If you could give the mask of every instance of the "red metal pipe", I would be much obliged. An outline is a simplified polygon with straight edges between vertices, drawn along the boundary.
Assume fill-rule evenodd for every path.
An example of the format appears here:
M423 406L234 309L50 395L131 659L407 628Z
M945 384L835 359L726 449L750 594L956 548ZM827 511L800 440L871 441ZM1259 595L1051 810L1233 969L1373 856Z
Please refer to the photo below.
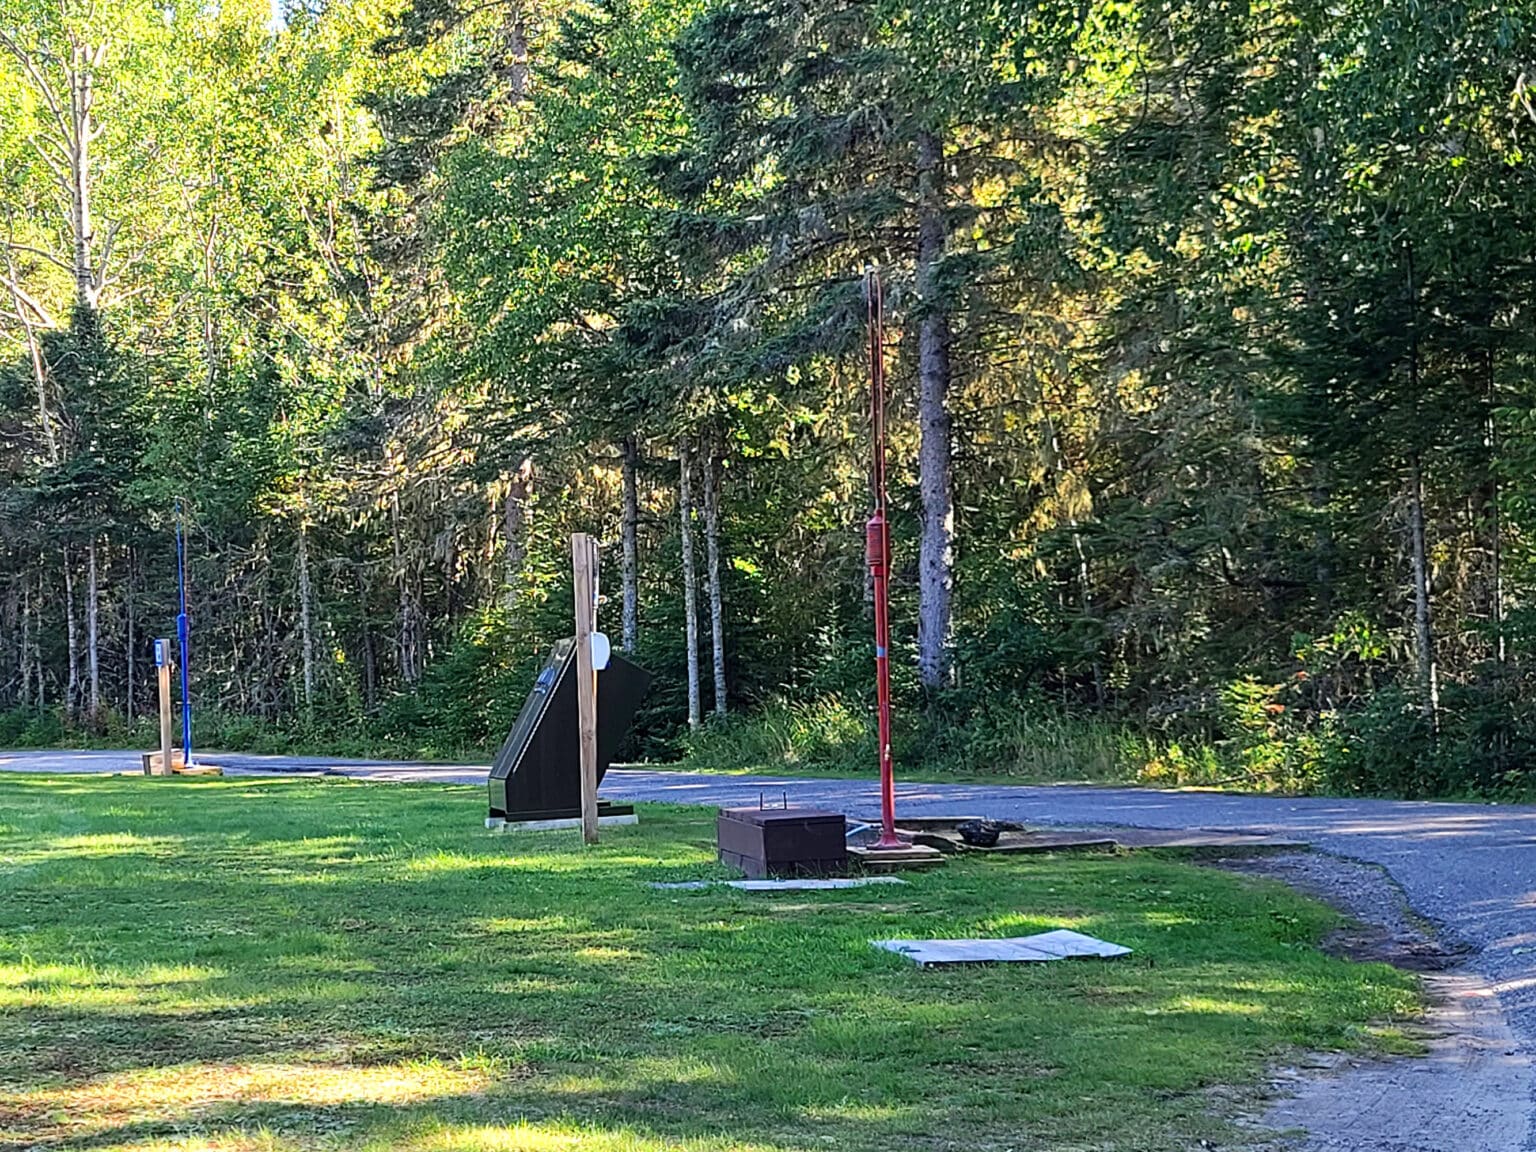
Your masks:
M885 376L883 350L883 292L878 273L872 269L867 275L866 290L868 313L871 389L871 425L873 454L872 483L874 511L866 526L866 557L872 578L875 630L875 656L877 680L879 759L882 829L876 848L899 848L907 846L896 836L893 764L891 750L891 703L889 661L890 636L888 602L888 581L891 551L886 507L885 456Z

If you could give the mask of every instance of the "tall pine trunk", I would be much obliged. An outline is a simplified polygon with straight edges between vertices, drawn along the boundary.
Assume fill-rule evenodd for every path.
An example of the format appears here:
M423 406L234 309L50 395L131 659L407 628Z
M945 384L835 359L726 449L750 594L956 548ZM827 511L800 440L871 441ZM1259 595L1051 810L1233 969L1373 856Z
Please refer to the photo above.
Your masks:
M1486 354L1486 395L1485 444L1488 472L1486 503L1489 526L1489 576L1491 607L1490 614L1495 628L1495 658L1501 669L1507 661L1503 569L1503 532L1498 465L1500 454L1496 416L1498 402L1495 354L1491 347Z
M1438 730L1438 675L1435 662L1432 625L1421 463L1416 451L1411 458L1410 487L1410 515L1415 606L1414 627L1417 670L1424 714Z
M919 393L919 482L922 506L919 570L918 660L920 682L929 690L943 687L948 673L952 607L954 510L953 505L952 430L948 399L951 376L949 320L939 281L939 267L947 244L942 140L926 130L917 137L918 169L918 249L917 254Z
M311 608L312 589L307 542L307 526L301 519L298 529L297 547L298 577L304 706L307 714L313 710L315 670Z
M35 603L32 642L32 662L36 687L36 696L35 701L38 711L45 710L47 701L45 669L43 663L41 645L44 605L48 603L47 578L44 567L40 562L38 576L38 596Z
M697 729L701 723L700 684L699 677L697 612L697 579L695 565L692 523L693 511L691 485L691 453L686 440L678 443L679 471L679 506L682 562L684 586L684 607L686 646L688 722L690 729Z
M24 709L32 705L31 678L31 606L30 585L23 574L21 602L20 606L21 618L21 631L19 648L18 671L20 680L19 703Z
M1437 734L1439 729L1438 675L1435 661L1431 614L1430 578L1423 499L1422 461L1419 449L1415 446L1409 458L1411 547L1415 605L1414 620L1416 660L1422 709ZM1412 245L1405 252L1409 316L1409 377L1410 393L1416 416L1420 387L1420 353L1417 323L1418 289Z
M360 623L362 631L361 644L363 659L363 693L365 709L370 716L376 711L378 691L378 663L374 630L372 624L373 618L371 588L364 565L354 561L353 568L357 591L357 603L361 606Z
M67 667L67 675L64 706L66 717L72 721L76 718L79 704L79 689L78 632L75 605L74 577L71 566L69 546L62 547L63 569L65 588Z
M723 597L721 584L719 495L721 459L717 451L712 445L704 462L704 507L708 594L710 606L712 663L715 714L724 717L727 712L727 689L724 644Z
M406 567L401 539L401 521L398 490L391 497L392 546L398 594L397 647L399 668L402 681L408 685L415 685L419 679L421 665L417 633L416 611L409 574Z
M624 652L634 653L638 638L638 445L635 435L624 437L622 472L623 485L622 544L622 593L621 648Z
M1083 620L1093 620L1093 603L1090 565L1081 527L1075 511L1069 510L1067 518L1077 562L1078 608ZM1047 414L1047 425L1049 429L1052 461L1058 490L1064 494L1069 472L1062 443L1054 422ZM1091 667L1097 707L1103 708L1106 703L1103 672L1099 656L1096 651Z
M127 572L124 598L126 643L125 652L126 673L125 692L125 716L130 723L134 720L136 707L137 645L136 629L135 578L136 565L134 549L130 546L127 551Z
M98 552L96 539L92 538L88 545L88 579L86 613L87 645L88 721L94 727L99 721L101 699L100 684L99 637L99 591Z
M524 459L517 470L508 480L504 500L504 525L505 537L504 552L506 593L505 602L509 611L516 605L522 585L532 526L534 486L534 468L532 457Z

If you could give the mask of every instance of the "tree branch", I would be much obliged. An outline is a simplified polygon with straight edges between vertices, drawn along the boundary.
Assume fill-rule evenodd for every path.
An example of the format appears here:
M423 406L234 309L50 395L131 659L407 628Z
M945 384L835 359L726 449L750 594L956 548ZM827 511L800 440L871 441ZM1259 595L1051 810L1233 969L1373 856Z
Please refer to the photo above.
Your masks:
M44 250L27 244L12 240L6 240L6 246L12 251L25 252L47 260L66 272L73 274L73 266L55 255Z
M58 124L61 132L66 140L72 139L70 126L51 86L31 55L21 47L19 43L0 29L0 45L12 54L17 60L35 88L45 101Z
M46 308L17 283L14 279L0 272L0 283L22 304L35 316L39 326L50 329L58 329L60 326Z
M107 269L112 253L115 239L121 224L121 220L113 220L109 222L104 241L102 254L98 266L95 278L98 286L104 285L107 277Z

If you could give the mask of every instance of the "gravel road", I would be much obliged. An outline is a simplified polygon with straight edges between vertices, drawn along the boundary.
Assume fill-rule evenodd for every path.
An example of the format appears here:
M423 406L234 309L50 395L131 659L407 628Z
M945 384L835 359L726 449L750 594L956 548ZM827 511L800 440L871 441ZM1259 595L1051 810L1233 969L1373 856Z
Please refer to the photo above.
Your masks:
M1401 887L1411 907L1478 951L1464 968L1492 1034L1507 1037L1498 1051L1481 1050L1479 1059L1499 1072L1498 1099L1480 1104L1495 1111L1478 1119L1472 1143L1431 1119L1421 1138L1373 1145L1357 1127L1354 1148L1411 1152L1452 1147L1461 1152L1536 1152L1536 1125L1532 1121L1530 1062L1536 1055L1536 806L1502 806L1361 799L1275 798L1189 791L1177 792L1092 787L908 784L899 786L898 807L907 814L974 814L1044 824L1262 831L1308 842L1323 851L1382 865ZM856 815L877 812L877 791L870 781L721 776L628 768L609 771L602 793L613 800L756 806L761 793L775 803L783 791L794 804L837 808ZM212 758L232 772L325 772L359 779L483 783L485 766L449 767L421 764L221 754ZM0 752L0 770L101 772L137 770L137 754L120 752ZM1385 1114L1395 1111L1390 1090L1379 1104Z

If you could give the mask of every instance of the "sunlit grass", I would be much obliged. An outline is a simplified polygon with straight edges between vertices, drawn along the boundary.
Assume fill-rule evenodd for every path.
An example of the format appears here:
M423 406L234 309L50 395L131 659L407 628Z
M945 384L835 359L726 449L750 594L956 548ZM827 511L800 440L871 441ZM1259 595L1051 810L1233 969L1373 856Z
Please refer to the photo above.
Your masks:
M572 833L501 836L484 831L479 790L312 781L178 781L25 777L0 781L0 1147L115 1150L450 1152L557 1149L714 1152L893 1147L1156 1152L1246 1139L1212 1109L1210 1086L1257 1083L1265 1063L1296 1046L1403 1048L1393 1024L1417 1010L1412 981L1388 969L1333 961L1312 947L1334 917L1277 885L1151 856L964 860L891 888L763 897L722 890L658 892L647 881L716 875L707 813L649 807L639 828L606 830L601 847L585 851ZM922 972L867 943L891 936L1022 933L1072 926L1136 948L1128 961Z

